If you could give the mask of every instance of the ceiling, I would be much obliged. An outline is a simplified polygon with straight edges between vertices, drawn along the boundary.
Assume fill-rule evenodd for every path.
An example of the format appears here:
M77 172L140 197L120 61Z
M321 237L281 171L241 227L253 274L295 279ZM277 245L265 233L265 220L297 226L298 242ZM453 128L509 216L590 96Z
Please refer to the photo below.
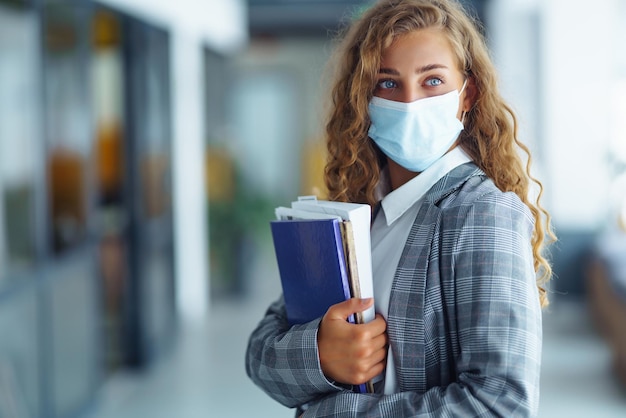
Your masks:
M302 36L311 37L325 37L334 33L341 25L349 22L351 17L373 2L373 0L248 0L249 24L250 33L252 37ZM464 3L468 4L482 16L482 6L487 0L460 0Z
M346 22L355 12L369 4L372 0L248 0L250 36L315 36L326 37L329 31L335 31L341 24Z

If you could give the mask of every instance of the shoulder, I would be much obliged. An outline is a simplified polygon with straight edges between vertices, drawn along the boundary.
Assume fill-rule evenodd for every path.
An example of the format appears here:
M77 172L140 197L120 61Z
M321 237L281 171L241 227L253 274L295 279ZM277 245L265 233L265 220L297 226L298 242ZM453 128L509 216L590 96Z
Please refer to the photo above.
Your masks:
M459 183L457 187L437 202L444 219L454 219L457 224L484 224L496 226L508 225L516 229L521 228L530 231L534 225L534 218L530 210L514 192L502 192L485 173L478 168Z

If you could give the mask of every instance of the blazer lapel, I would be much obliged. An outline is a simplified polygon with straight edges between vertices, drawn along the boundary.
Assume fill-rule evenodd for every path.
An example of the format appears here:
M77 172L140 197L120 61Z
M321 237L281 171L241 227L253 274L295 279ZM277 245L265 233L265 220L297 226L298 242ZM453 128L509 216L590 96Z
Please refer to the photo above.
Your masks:
M483 171L478 168L473 162L469 162L455 168L439 180L425 195L424 202L429 202L435 204L449 195L455 192L470 178L476 176L485 175Z
M456 168L441 179L427 192L410 231L393 281L388 316L388 335L394 358L398 388L402 391L416 391L423 394L427 389L427 383L425 367L424 315L426 280L435 233L440 217L440 210L437 203L457 190L470 177L483 174L473 163L467 163Z

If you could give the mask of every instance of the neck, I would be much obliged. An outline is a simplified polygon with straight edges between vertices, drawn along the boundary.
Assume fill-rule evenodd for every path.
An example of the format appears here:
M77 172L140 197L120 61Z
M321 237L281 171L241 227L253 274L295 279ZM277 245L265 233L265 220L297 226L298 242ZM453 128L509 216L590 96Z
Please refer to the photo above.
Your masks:
M392 190L395 190L417 176L420 173L410 171L399 165L392 160L388 158L388 165L390 181Z

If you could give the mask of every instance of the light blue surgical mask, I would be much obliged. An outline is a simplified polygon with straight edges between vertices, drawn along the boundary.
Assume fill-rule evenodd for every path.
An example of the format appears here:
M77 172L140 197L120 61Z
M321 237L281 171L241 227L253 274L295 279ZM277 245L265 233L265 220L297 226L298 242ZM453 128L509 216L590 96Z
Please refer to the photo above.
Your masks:
M439 96L430 97L407 103L392 101L377 97L373 97L369 105L371 124L368 134L383 152L388 157L406 169L415 172L422 172L445 154L456 140L463 129L463 123L456 118L459 106L459 97L465 86L465 82L460 92L455 90Z

